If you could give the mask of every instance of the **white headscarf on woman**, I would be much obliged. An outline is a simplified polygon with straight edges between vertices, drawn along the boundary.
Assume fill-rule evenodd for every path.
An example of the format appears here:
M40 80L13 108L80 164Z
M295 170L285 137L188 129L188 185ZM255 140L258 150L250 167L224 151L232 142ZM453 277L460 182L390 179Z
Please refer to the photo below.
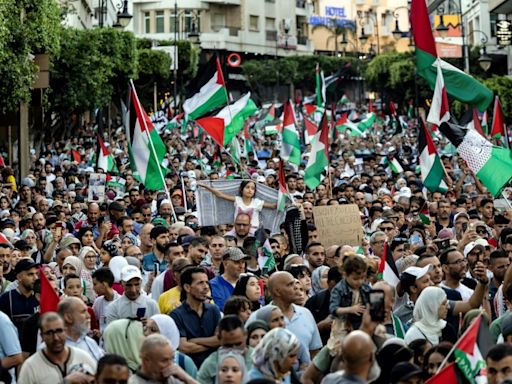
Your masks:
M176 350L179 348L180 339L180 335L179 330L176 325L173 319L169 315L157 314L150 318L157 324L160 333L168 339L172 345L173 349Z
M439 339L443 330L446 326L446 321L439 318L439 309L441 305L447 298L446 294L443 289L436 287L427 287L422 291L415 304L413 315L415 321L413 325L434 345L439 344Z

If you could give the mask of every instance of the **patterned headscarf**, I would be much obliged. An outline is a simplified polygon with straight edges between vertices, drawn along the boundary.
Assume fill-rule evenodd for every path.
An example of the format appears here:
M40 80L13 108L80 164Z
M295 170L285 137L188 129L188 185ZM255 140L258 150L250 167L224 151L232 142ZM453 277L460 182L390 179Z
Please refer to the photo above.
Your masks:
M328 266L320 266L315 269L314 270L312 274L312 294L316 294L325 289L321 287L321 280L323 272L330 269Z
M269 378L280 379L283 375L278 370L277 363L281 364L287 356L294 352L298 353L300 347L300 343L296 336L288 330L281 328L275 328L266 334L254 350L252 358L254 367L260 371L265 377Z

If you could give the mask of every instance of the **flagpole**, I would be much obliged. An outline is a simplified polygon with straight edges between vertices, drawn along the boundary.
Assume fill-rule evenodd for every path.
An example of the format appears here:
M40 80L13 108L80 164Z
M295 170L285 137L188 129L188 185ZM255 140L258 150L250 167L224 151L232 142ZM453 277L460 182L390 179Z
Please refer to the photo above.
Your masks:
M188 210L186 194L185 186L184 182L183 177L180 176L181 184L182 188L183 200L184 206L186 213Z
M159 163L155 148L148 129L146 119L142 118L144 126L144 130L147 136L150 147L156 162L159 173L162 180L165 192L171 204L171 207L174 220L177 222L177 218L170 194L166 184L164 176L161 168L161 164ZM132 80L130 78L130 84L136 95L136 91ZM139 113L142 117L143 115L139 109ZM139 107L140 109L140 102L138 102Z
M503 198L504 198L506 202L509 207L509 209L512 209L512 206L509 200L505 195L503 191L502 190L501 194Z

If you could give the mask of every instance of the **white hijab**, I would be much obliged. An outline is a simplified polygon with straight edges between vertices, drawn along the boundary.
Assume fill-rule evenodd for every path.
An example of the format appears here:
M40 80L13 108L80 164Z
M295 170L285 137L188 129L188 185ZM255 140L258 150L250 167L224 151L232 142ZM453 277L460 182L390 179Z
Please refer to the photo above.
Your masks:
M446 321L439 318L438 312L441 305L447 298L446 294L443 289L436 287L427 287L422 291L415 304L413 315L415 320L414 325L423 333L425 337L435 345L437 345L442 332L446 325Z

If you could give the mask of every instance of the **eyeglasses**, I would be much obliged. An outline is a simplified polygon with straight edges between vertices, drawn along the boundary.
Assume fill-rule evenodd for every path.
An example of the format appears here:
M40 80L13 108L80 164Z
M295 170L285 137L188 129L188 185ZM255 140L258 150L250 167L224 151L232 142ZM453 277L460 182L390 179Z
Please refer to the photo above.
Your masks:
M468 263L466 259L459 259L453 262L447 263L449 265L460 265Z
M42 335L46 337L52 337L55 335L60 336L64 334L64 329L62 328L58 328L54 330L48 330L44 332L41 332Z
M477 227L476 229L476 233L479 234L487 234L487 230L485 228L481 227Z

